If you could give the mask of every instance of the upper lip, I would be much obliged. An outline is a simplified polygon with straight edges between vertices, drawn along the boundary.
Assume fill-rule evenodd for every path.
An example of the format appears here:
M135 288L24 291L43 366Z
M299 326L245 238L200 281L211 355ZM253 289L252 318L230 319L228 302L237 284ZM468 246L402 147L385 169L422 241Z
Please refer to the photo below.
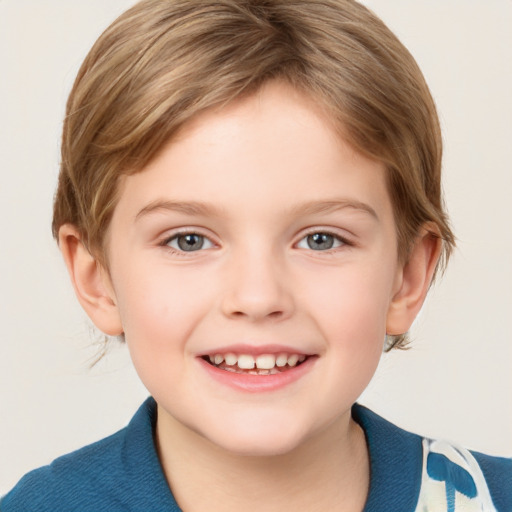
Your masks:
M229 353L240 354L245 354L255 356L267 354L292 354L309 356L315 353L296 347L277 344L264 344L260 345L246 344L235 344L229 345L219 346L200 353L198 356L201 357L217 354L225 354Z

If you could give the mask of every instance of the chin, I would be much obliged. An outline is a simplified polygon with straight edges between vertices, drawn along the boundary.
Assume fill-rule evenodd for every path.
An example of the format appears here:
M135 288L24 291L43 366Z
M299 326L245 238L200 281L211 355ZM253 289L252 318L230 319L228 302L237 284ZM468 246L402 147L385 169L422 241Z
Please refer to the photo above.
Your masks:
M261 421L247 422L222 428L216 431L203 432L203 436L219 448L234 455L256 457L268 457L284 455L292 452L304 443L307 437L304 432L295 425L287 424L275 420L270 422Z
M275 439L272 443L258 439L252 439L245 438L241 439L231 440L227 442L220 441L215 443L218 447L235 456L254 457L263 458L268 457L283 456L294 451L302 443L289 440L278 440L276 443Z

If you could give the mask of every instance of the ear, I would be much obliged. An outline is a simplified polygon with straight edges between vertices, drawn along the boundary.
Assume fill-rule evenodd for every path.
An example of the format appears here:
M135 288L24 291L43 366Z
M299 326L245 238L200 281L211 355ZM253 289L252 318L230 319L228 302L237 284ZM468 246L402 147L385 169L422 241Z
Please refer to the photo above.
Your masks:
M393 297L388 311L386 329L386 333L390 335L406 334L420 310L424 301L431 283L436 266L440 256L442 242L439 236L437 226L429 223L422 228L406 262L399 271Z
M119 313L116 303L115 296L108 273L100 263L95 259L84 245L76 227L70 224L64 224L59 230L59 246L61 250L77 297L81 305L95 325L103 332L108 335L115 336L122 334L123 330Z

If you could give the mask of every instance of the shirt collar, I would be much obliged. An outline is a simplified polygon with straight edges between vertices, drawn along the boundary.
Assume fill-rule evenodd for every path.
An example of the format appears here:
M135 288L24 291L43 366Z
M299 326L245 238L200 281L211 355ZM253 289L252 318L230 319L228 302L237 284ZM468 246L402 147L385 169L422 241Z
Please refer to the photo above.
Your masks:
M370 458L370 488L364 512L375 512L382 511L384 503L386 510L414 511L416 507L421 484L423 451L421 437L403 430L389 422L363 406L355 404L352 409L352 417L364 430Z

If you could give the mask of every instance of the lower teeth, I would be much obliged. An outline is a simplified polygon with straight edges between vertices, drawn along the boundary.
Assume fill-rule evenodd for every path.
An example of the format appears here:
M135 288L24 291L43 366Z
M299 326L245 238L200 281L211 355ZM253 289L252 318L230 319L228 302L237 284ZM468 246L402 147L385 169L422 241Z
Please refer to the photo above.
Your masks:
M246 370L240 369L236 367L223 366L223 367L214 365L219 369L230 372L239 374L262 375L275 375L282 372L276 368L268 369L260 369Z

